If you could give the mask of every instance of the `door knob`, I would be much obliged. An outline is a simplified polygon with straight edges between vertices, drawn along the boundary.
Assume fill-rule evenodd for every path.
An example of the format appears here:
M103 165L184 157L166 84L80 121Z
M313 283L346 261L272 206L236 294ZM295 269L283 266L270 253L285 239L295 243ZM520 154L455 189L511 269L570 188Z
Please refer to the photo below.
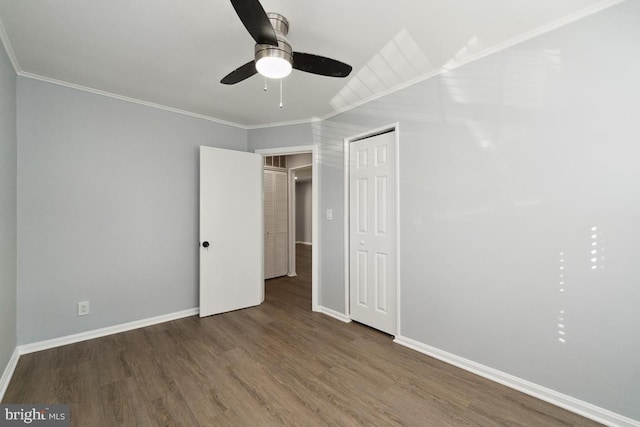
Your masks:
M204 248L208 248L209 247L209 243L208 241L204 241L202 244L202 245Z

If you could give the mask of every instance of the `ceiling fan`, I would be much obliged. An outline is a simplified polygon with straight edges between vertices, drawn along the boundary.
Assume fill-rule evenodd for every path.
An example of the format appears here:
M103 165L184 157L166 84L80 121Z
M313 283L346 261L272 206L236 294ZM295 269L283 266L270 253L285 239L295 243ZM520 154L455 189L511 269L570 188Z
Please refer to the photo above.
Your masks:
M281 79L289 75L293 69L324 76L335 77L348 77L353 67L342 62L325 57L307 53L295 52L286 38L289 27L287 19L282 15L275 13L266 13L258 0L230 0L240 19L250 34L256 42L255 49L255 58L228 74L221 80L222 84L232 85L240 82L258 73L268 78L275 79Z

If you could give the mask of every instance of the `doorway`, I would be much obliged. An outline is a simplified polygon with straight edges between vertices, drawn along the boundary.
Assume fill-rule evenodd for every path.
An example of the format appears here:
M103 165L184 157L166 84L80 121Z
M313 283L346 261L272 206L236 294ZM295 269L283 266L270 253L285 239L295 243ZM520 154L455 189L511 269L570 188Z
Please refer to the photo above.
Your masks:
M312 244L310 248L311 273L312 307L312 311L318 311L318 297L319 293L318 274L318 256L319 252L318 229L318 216L316 212L318 204L318 178L317 155L317 146L313 145L303 146L255 150L255 154L260 154L265 157L274 156L294 156L302 154L310 154L310 164L295 164L294 167L288 168L288 174L289 190L288 199L291 201L295 200L295 182L296 170L311 167L311 240ZM291 220L289 222L288 252L289 264L289 271L287 275L292 276L296 276L296 243L295 222ZM289 218L295 217L294 205L290 202L289 207Z
M345 304L351 319L395 336L399 334L400 315L399 244L399 209L398 124L397 124L345 139L344 145L345 165L345 277Z
M287 275L291 277L296 277L296 259L297 245L302 243L312 246L312 163L312 156L310 152L291 155L264 155L264 261L265 279L270 279Z

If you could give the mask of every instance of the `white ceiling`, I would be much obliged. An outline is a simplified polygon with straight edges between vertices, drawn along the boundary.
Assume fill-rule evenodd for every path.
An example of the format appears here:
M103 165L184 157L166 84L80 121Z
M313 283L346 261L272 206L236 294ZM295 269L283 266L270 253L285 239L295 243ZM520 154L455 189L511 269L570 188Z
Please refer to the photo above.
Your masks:
M570 21L619 2L615 0L365 0L320 0L314 1L262 0L263 9L283 14L290 22L289 40L295 50L331 57L354 66L352 74L345 79L322 77L297 71L284 80L284 109L278 108L279 86L272 81L267 92L263 91L263 79L257 75L234 86L221 85L218 81L229 72L253 58L253 41L236 15L228 0L0 0L0 33L19 74L62 82L212 118L248 127L322 118L437 71Z

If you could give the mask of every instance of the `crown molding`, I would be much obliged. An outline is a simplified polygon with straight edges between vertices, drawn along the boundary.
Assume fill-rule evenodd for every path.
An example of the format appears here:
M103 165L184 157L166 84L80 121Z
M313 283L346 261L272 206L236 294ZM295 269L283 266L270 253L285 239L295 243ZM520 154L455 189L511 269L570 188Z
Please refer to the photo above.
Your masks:
M292 124L319 122L326 120L396 92L455 69L464 65L470 63L519 44L567 25L590 16L626 1L628 0L603 0L593 5L559 19L512 38L477 52L459 60L453 60L442 67L395 86L332 112L326 115L307 120L303 120L295 122L289 122L275 123L264 125L252 125L247 129L256 129L272 127L285 126Z
M233 122L227 121L204 115L184 110L138 99L117 94L56 79L32 73L21 71L18 76L61 86L73 89L119 100L158 109L175 113L187 116L247 130L249 127Z
M304 119L291 121L270 123L258 125L251 125L245 127L249 130L259 129L272 128L285 126L289 126L303 124L308 124L313 123L320 122L325 119L323 118L314 117L310 119Z
M0 16L0 40L1 40L8 57L15 71L16 75L19 75L22 71L22 70L16 57L5 27Z
M628 0L603 0L598 3L527 32L507 40L499 43L458 60L453 59L444 66L431 72L427 73L366 98L348 106L342 108L320 118L320 122L333 117L411 86L453 70L462 66L502 51L534 38L595 14L599 12L624 2Z
M600 2L530 31L502 42L461 59L451 61L445 66L383 91L320 117L291 121L252 125L245 125L171 107L80 85L28 72L22 70L14 53L3 23L0 18L0 36L8 56L17 75L103 96L167 111L246 130L250 130L288 126L321 122L396 92L483 58L564 26L587 17L624 2L628 0L602 0Z

